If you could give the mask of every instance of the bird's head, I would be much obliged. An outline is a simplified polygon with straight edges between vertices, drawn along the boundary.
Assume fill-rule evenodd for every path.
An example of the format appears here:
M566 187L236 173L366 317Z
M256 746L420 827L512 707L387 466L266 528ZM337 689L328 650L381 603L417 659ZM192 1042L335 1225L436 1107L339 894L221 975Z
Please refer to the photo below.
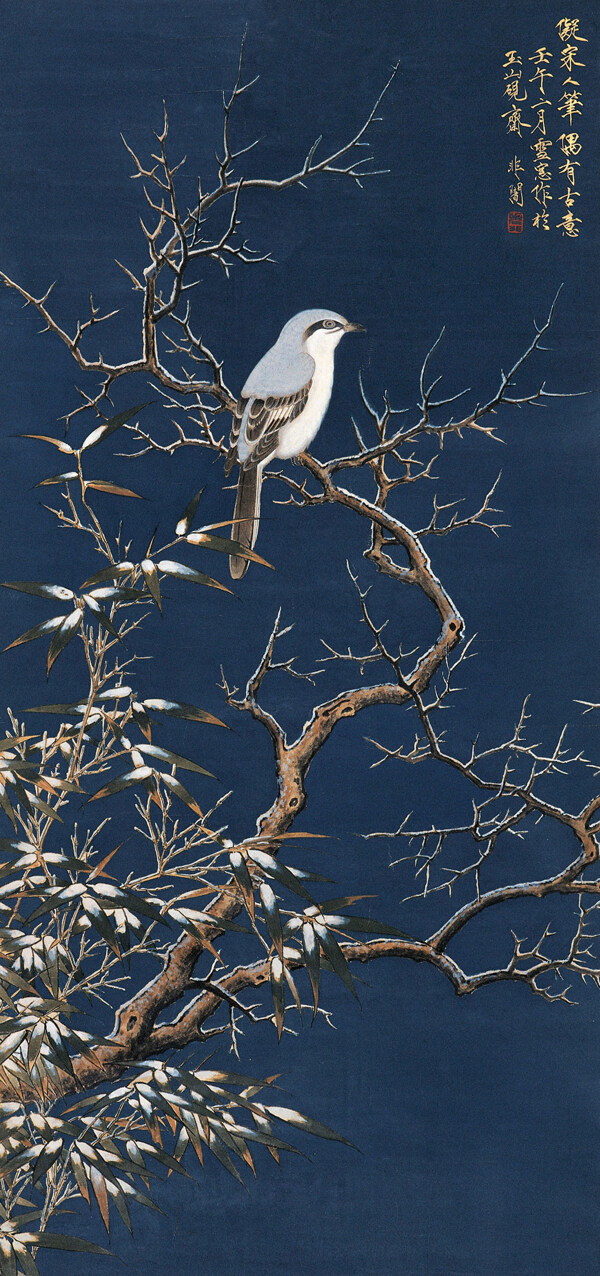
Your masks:
M299 339L305 351L314 357L333 351L344 334L348 332L365 332L364 326L349 321L339 314L330 310L322 309L314 309L300 312L289 321L284 331L288 330Z

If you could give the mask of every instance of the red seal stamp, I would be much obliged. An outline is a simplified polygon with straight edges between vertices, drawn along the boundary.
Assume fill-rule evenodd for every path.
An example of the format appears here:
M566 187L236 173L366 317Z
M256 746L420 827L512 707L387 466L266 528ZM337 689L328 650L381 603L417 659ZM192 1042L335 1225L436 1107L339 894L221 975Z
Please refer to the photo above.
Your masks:
M507 220L507 229L509 233L518 234L523 232L523 227L524 217L522 211L514 210L508 213Z

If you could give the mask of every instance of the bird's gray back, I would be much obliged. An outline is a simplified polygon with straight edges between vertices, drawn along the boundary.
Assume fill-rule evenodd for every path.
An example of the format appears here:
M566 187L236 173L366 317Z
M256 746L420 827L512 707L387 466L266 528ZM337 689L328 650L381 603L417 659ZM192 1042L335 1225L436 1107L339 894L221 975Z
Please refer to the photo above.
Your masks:
M276 342L261 359L247 378L242 390L243 397L284 397L295 393L305 386L312 378L315 366L314 361L303 347L303 337L306 330L312 324L327 318L343 321L341 316L331 310L321 309L313 309L299 312L286 323Z

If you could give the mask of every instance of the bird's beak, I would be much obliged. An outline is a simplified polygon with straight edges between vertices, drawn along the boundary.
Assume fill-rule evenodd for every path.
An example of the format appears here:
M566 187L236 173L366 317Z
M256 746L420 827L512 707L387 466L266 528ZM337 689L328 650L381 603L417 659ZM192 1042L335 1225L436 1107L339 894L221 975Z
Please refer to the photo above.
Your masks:
M344 331L349 332L366 332L366 328L362 325L358 323L346 322L344 326Z

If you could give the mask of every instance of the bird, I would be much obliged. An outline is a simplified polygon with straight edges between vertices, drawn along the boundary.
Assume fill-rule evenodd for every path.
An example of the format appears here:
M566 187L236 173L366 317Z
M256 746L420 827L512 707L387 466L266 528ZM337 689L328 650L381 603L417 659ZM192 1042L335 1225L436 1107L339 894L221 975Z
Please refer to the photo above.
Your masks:
M237 459L240 465L234 514L233 536L246 550L254 547L259 529L262 477L264 468L273 458L286 459L295 458L312 443L326 414L333 386L335 350L344 333L366 331L361 324L350 322L334 311L323 309L308 309L295 314L284 326L277 340L256 365L246 381L234 410L229 449L225 464L225 476L229 475ZM229 559L231 577L236 580L244 577L249 565L249 558L233 553Z

